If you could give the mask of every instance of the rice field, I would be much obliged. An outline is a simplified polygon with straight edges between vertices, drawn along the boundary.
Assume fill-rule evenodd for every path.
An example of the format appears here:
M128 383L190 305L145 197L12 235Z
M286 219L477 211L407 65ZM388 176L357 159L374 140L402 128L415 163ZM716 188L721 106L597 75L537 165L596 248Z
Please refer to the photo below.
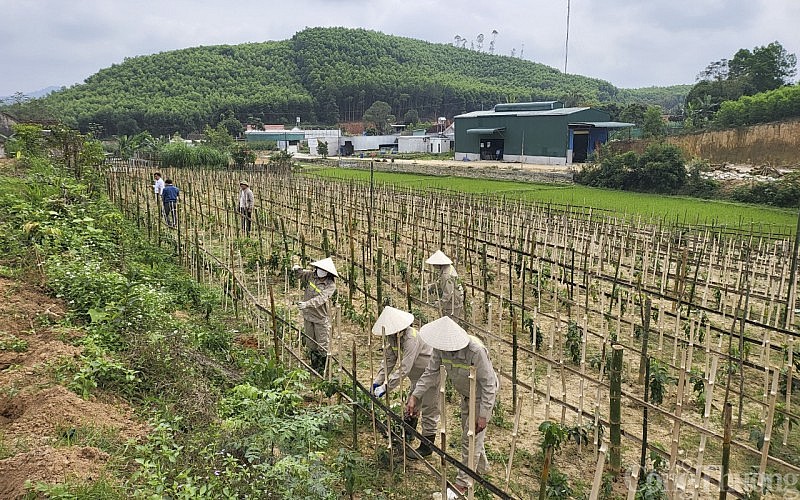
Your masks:
M706 200L684 197L627 192L576 185L560 184L541 184L456 177L439 177L414 174L374 172L374 181L378 184L424 190L439 190L465 193L494 195L528 202L547 203L612 211L625 218L686 224L722 226L769 233L790 234L795 231L797 216L796 211L715 200ZM369 183L370 173L364 170L333 168L307 170L308 175Z

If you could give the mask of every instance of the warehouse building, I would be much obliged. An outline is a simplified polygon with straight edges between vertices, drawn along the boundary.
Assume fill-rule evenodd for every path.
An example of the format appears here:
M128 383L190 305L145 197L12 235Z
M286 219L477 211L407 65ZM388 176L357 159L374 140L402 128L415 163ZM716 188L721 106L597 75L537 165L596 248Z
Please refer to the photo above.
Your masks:
M560 101L496 104L492 110L467 113L455 117L455 160L495 160L526 163L563 165L586 161L596 148L607 141L611 130L631 127L635 124L610 121L610 115L603 111L586 107L564 107Z

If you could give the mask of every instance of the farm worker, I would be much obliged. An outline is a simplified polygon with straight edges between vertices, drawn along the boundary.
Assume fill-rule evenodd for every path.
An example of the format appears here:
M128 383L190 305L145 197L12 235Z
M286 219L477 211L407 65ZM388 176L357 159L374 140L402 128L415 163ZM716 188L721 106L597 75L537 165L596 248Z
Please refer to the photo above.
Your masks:
M405 376L409 378L412 391L416 385L419 378L428 366L432 353L432 347L421 340L416 329L411 326L414 320L413 314L386 305L372 328L373 335L386 335L386 344L388 348L385 353L378 372L372 385L373 394L378 397L382 396L387 390L391 391L396 390ZM439 411L437 402L438 382L433 387L422 395L421 402L422 435L433 444L439 417ZM431 455L432 451L427 442L422 441L415 452L411 451L407 453L408 458L414 459ZM406 423L416 429L418 417L406 417ZM403 354L398 367L398 349Z
M437 275L437 280L429 287L428 292L436 298L434 305L439 309L441 314L452 317L457 320L463 319L463 288L459 282L457 273L452 265L452 260L440 250L435 251L425 262L433 266Z
M165 184L160 172L155 172L153 175L154 182L153 187L154 193L158 199L162 194Z
M304 340L313 369L320 373L324 371L328 350L331 327L332 307L329 302L336 290L335 279L338 275L336 268L331 258L326 258L310 264L312 270L305 270L296 264L292 269L306 285L303 300L297 303L304 319Z
M484 446L485 430L494 406L499 387L499 381L491 362L486 348L479 338L469 335L450 317L444 316L421 327L419 333L422 340L434 348L430 363L416 384L406 404L406 414L413 415L418 414L421 398L438 383L439 377L440 365L444 365L449 379L457 392L461 394L462 462L467 465L469 456L468 420L470 404L475 412L475 442L474 455L477 473L482 474L488 471L488 463ZM471 477L459 470L454 484L462 494L472 482ZM476 393L475 401L469 401L470 387L469 375L471 365L476 368ZM448 498L455 498L455 492L448 491Z
M250 190L249 185L246 181L242 180L240 183L240 189L238 206L241 217L241 228L248 238L250 235L252 220L252 213L254 205L254 196L252 191Z
M165 221L170 228L175 228L177 224L177 205L179 190L173 183L171 179L165 179L165 185L162 191L162 197Z

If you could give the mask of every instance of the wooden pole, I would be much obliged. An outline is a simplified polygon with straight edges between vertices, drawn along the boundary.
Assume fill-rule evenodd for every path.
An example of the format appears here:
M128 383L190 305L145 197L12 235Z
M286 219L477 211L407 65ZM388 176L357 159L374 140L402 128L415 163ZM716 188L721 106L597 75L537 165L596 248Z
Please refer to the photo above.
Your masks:
M511 438L512 438L511 443L509 457L506 469L506 476L505 481L506 489L508 489L510 481L510 477L511 473L516 446L518 435L519 426L521 410L522 404L520 403L516 409L513 428Z
M764 431L763 445L761 451L762 452L757 483L758 491L764 491L765 485L765 479L766 467L769 455L769 451L772 438L773 424L776 403L777 401L777 392L780 369L773 369L773 378L770 393L769 409ZM789 418L787 415L785 418Z
M352 342L351 351L352 361L351 368L352 372L353 408L352 425L353 423L352 436L353 440L352 445L354 451L358 451L358 424L357 420L358 396L357 373L357 358L356 343L354 339Z
M723 421L724 429L722 451L722 459L721 468L720 487L719 500L725 500L727 496L729 480L730 458L730 453L732 433L732 404L725 401L723 413Z
M602 479L604 470L607 448L606 444L604 441L600 447L598 455L592 488L590 493L589 500L598 500L600 497L600 488L602 484Z
M447 450L446 431L446 409L446 369L444 365L440 365L440 371L439 396L438 401L440 417L440 427L439 431L440 437L440 445L443 450ZM440 457L441 494L443 499L447 499L447 463L444 453Z
M475 458L476 424L475 406L476 392L476 368L474 365L470 366L469 383L470 381L469 393L468 432L467 430L468 442L468 450L469 454L468 461L468 467L474 471L476 467ZM474 500L474 482L470 481L468 488L468 500Z
M612 345L612 359L610 373L610 460L612 473L617 477L621 472L621 374L622 368L624 347L618 344Z

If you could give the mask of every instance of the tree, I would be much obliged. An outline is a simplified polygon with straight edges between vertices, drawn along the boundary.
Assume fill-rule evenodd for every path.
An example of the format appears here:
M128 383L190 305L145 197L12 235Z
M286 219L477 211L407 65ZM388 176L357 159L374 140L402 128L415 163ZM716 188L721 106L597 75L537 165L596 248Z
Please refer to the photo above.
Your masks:
M221 151L231 151L235 144L235 140L230 134L226 127L221 123L215 128L211 128L210 126L206 125L204 132L205 137L205 141L207 145Z
M394 116L391 113L391 106L387 103L383 101L376 101L363 113L363 120L373 125L379 134L383 134L386 130L389 123L394 120Z
M739 49L731 60L723 59L711 63L698 76L698 81L687 95L684 103L687 110L691 105L693 110L699 113L691 117L693 126L702 125L711 119L723 102L736 100L743 96L747 96L775 89L790 83L791 78L796 74L796 56L787 52L777 40L764 47L756 47L751 51L747 49Z
M752 51L745 49L740 49L728 63L729 79L743 79L749 87L748 95L775 89L790 83L791 78L796 74L796 55L788 53L779 42L775 41L766 46L756 47Z
M644 115L642 123L643 138L659 138L664 136L666 131L660 108L652 106L647 109Z
M420 122L419 113L414 109L409 109L405 114L403 120L405 124L412 125Z
M318 144L317 150L320 155L324 158L326 158L329 153L328 149L328 145L326 141L319 141Z
M621 112L619 116L622 121L639 125L643 123L645 114L647 110L647 106L640 103L635 103L627 105Z

